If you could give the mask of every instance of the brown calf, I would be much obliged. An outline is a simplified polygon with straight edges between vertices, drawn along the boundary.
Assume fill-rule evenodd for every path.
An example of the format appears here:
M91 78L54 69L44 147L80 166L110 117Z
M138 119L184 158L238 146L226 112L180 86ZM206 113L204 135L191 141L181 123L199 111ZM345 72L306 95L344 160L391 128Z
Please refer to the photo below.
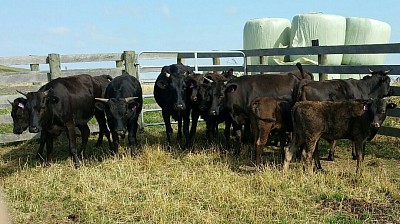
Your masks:
M257 167L261 165L261 154L262 154L264 145L267 143L268 137L272 130L277 130L278 132L281 150L282 154L284 151L284 147L286 140L286 132L292 131L291 111L291 107L289 102L284 100L280 100L268 97L256 97L251 103L251 110L252 112L250 116L251 124L254 135L254 140L256 163Z

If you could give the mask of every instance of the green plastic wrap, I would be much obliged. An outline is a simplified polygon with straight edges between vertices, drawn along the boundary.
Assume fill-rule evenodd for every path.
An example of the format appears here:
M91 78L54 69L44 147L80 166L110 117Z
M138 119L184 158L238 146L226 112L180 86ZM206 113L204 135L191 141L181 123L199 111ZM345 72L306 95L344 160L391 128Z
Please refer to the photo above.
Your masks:
M300 14L293 17L292 22L290 40L290 47L306 47L312 45L312 40L317 39L319 40L319 45L321 46L344 45L345 40L346 24L346 18L342 16L318 13L306 13L304 14ZM341 65L343 54L333 54L331 55L327 55L327 65ZM305 57L314 61L318 61L318 57L315 55L291 55L289 60L294 61L301 57Z
M244 27L243 36L243 48L247 50L250 49L257 49L276 48L289 45L290 28L291 24L288 19L278 18L259 18L247 21ZM251 64L256 65L260 64L258 56L251 59ZM266 60L268 64L276 64L274 57L267 57Z

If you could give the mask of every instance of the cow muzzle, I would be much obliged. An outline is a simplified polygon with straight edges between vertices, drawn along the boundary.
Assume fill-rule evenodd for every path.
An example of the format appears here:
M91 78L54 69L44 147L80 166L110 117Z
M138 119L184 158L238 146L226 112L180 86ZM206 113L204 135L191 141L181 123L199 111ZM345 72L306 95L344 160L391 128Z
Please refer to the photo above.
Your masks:
M36 133L40 132L40 128L35 126L36 127L29 127L29 132L32 133Z
M374 129L380 128L380 124L376 122L374 123L372 123L370 124L371 128L376 128Z
M209 113L209 115L214 116L218 115L218 112L215 110L210 110Z
M117 130L117 135L121 137L121 138L125 138L125 134L126 134L125 130L119 130L118 132Z
M185 110L186 108L184 104L175 104L174 107L174 109L180 111L181 110Z

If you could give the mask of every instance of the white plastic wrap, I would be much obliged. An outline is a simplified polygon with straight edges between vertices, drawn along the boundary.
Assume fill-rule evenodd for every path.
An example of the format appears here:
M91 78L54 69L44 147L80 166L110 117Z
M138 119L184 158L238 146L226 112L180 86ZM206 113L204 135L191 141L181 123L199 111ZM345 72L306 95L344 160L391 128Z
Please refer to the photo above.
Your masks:
M318 13L307 13L305 14L300 14L293 17L292 22L290 40L290 47L306 47L312 45L312 40L317 39L319 40L319 45L321 46L344 45L345 41L346 23L346 18L342 16ZM331 55L327 55L327 65L341 65L343 54L333 54ZM300 57L305 57L310 59L314 61L318 61L317 55L291 55L289 60L294 61Z
M260 18L258 19L254 19L247 21L244 27L243 36L243 48L247 50L248 49L257 49L276 48L289 45L290 29L291 23L288 19L278 18ZM259 64L259 58L257 57L251 59L251 64L255 65ZM276 64L273 57L267 57L267 64Z
M374 44L381 44L388 43L390 39L391 29L390 25L384 22L366 18L350 17L347 19L345 45L351 45ZM385 59L385 54L345 54L343 57L342 64L351 65L362 65L383 64Z
M388 43L390 39L391 29L390 25L384 22L366 18L350 17L346 19L347 23L345 44L348 45L375 44L381 44ZM344 54L343 57L342 64L349 65L363 65L384 64L385 56L384 54ZM341 74L341 79L347 79L349 78L360 79L366 74Z

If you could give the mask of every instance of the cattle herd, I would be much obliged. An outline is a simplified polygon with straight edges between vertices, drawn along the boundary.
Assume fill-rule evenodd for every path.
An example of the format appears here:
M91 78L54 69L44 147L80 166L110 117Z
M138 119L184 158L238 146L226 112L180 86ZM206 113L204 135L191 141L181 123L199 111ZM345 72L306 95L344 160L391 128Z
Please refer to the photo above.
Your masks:
M319 159L318 143L321 137L330 142L329 159L333 159L336 139L350 139L353 143L352 156L357 162L357 173L361 173L365 144L374 137L385 118L387 109L395 108L396 104L387 102L384 98L393 94L390 85L389 71L369 71L372 74L361 79L314 81L313 74L303 70L301 64L297 63L297 69L291 72L269 75L254 75L235 77L233 69L220 73L196 74L189 65L175 64L163 67L154 85L154 98L161 108L166 132L167 146L171 147L173 143L171 117L178 123L177 142L181 141L183 132L184 140L183 149L188 150L192 149L198 121L200 117L205 121L207 139L215 142L219 123L225 123L225 145L221 148L221 153L232 148L235 154L240 154L244 140L253 141L256 166L263 166L262 155L269 138L277 137L282 155L283 169L287 170L294 154L301 154L305 171L310 172L322 169ZM21 93L25 97L20 97L11 102L14 126L13 133L20 134L27 129L33 133L40 133L40 143L36 158L42 163L47 161L53 149L53 139L63 131L67 133L69 148L75 167L80 167L80 158L85 156L85 150L90 133L88 122L94 115L99 125L99 135L96 145L101 146L104 134L108 140L110 152L114 154L118 153L119 139L128 135L129 147L132 155L137 155L137 145L138 117L143 107L143 97L140 82L126 72L120 76L113 78L107 75L96 76L82 75L54 79L43 86L36 92ZM81 131L82 141L79 151L77 149L75 127ZM42 154L46 145L47 155ZM230 142L233 133L235 141Z

